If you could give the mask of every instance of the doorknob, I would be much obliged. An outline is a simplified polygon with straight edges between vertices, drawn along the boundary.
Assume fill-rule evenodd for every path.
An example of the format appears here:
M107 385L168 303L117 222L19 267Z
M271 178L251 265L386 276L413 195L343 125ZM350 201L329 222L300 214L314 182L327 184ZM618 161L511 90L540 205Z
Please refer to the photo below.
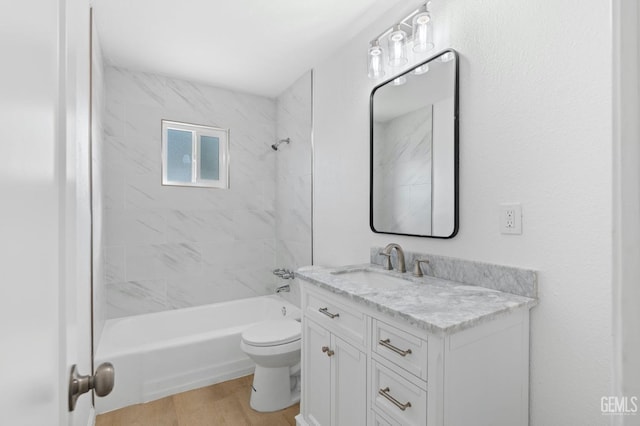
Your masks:
M113 390L114 384L114 366L110 363L106 362L97 367L95 374L93 376L89 375L84 376L78 374L76 365L74 364L71 369L69 385L69 411L74 411L78 397L83 394L93 389L96 395L100 397L106 396Z

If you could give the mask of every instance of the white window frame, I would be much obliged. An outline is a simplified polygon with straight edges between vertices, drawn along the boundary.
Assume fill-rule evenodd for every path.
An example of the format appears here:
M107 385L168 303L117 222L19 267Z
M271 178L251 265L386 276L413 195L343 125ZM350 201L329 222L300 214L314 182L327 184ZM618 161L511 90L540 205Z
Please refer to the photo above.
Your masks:
M229 187L229 130L210 126L199 125L181 122L166 120L162 120L162 185L175 186L205 187L225 189ZM191 169L192 173L191 182L170 181L167 176L168 171L167 164L168 157L167 150L167 137L169 129L192 132L192 160ZM200 174L200 143L199 145L200 136L218 137L219 141L219 180L203 179Z

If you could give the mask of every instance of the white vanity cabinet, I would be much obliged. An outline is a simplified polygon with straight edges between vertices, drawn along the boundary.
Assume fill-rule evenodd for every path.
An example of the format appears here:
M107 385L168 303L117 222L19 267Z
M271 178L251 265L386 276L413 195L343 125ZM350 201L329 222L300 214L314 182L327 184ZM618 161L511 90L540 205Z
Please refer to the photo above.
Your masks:
M297 425L304 426L522 426L528 425L529 306L522 306L460 330L434 333L366 303L324 289L316 283L301 280L303 314L302 383L301 413L297 418Z
M362 345L366 324L364 314L357 312L330 297L324 297L308 292L302 297L307 299L304 308L302 361L303 367L303 393L306 422L310 425L365 425L366 399L367 356Z

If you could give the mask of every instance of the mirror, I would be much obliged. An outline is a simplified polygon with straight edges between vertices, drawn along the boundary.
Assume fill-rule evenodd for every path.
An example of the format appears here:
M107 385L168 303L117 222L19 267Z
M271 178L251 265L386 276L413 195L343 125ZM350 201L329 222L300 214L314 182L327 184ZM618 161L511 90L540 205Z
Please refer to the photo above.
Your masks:
M432 58L374 88L370 100L370 226L373 232L439 238L452 238L458 231L458 54L453 50L445 50Z

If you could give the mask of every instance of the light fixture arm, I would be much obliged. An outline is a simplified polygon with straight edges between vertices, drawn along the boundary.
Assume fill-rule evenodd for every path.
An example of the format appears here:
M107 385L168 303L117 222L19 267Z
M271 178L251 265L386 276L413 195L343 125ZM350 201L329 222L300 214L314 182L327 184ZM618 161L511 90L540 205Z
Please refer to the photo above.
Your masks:
M378 36L371 40L371 44L376 42L379 43L382 39L392 32L397 26L403 25L410 29L409 33L413 32L412 31L412 27L411 23L408 23L415 15L423 11L428 11L428 7L431 2L427 2L422 5L418 8L414 10L409 14L402 19L397 23L389 27L381 33Z

